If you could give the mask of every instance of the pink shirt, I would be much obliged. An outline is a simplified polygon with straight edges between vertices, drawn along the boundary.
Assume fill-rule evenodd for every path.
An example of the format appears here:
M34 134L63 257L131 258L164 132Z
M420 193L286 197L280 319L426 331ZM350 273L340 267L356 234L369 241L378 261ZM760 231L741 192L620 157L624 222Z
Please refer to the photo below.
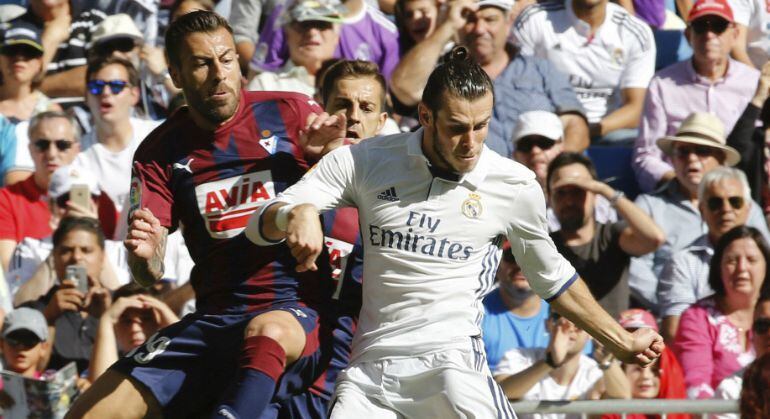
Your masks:
M683 368L688 397L692 399L705 399L713 397L715 387L724 379L754 361L755 355L750 335L744 348L739 342L739 330L717 309L714 297L708 297L698 302L686 310L682 314L674 344L674 350Z
M673 135L683 120L692 112L708 112L714 114L723 122L727 137L755 92L759 76L759 71L734 60L730 59L727 74L721 79L714 82L696 73L691 60L687 59L674 64L659 71L650 82L639 127L639 135L634 145L634 154L632 165L641 188L644 192L651 192L665 172L673 170L669 160L656 144L657 140L666 135Z

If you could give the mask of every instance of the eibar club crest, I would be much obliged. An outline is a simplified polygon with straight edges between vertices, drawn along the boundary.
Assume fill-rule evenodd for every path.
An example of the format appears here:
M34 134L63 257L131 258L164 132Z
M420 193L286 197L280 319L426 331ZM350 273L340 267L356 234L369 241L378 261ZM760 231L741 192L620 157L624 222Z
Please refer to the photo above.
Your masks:
M483 207L481 203L481 196L474 193L470 193L467 199L462 203L461 212L467 217L473 219L478 219L481 215L483 211Z

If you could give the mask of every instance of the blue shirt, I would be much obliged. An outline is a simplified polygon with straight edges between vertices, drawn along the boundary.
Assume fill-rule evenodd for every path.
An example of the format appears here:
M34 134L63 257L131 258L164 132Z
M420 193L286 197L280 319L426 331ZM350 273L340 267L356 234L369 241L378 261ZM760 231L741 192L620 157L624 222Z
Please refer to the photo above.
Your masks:
M512 135L520 114L528 111L541 110L561 114L573 112L582 115L586 115L566 75L560 72L546 60L530 56L524 56L516 52L512 59L500 75L494 80L495 98L493 113L486 142L486 146L503 156L511 158L514 149L512 141Z
M4 180L6 172L15 164L16 149L17 145L16 142L15 125L5 117L0 115L0 186L4 185Z

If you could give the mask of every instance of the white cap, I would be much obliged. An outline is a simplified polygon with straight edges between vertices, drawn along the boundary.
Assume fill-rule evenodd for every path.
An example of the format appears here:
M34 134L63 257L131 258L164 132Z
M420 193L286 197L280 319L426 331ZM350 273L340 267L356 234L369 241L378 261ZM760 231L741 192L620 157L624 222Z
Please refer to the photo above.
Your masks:
M69 192L73 185L87 185L92 195L100 196L101 192L99 187L97 177L89 170L83 167L67 166L60 167L52 174L49 185L48 192L50 198L55 199Z
M106 41L117 38L132 38L138 43L143 42L143 36L132 18L128 14L121 13L108 16L98 24L94 28L88 48Z
M479 8L487 6L491 6L499 8L506 11L510 11L514 4L514 0L481 0L476 3Z
M561 141L563 136L563 126L560 119L556 114L546 111L530 111L519 115L515 129L512 138L514 144L523 137L535 135L545 137L555 141Z

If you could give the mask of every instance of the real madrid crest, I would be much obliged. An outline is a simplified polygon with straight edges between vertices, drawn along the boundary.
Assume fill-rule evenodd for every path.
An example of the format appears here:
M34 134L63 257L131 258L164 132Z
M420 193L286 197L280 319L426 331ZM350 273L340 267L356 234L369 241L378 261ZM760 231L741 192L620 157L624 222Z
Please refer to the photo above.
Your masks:
M480 199L482 198L477 194L471 193L467 199L462 203L461 212L468 218L473 219L477 219L482 215L483 209Z

